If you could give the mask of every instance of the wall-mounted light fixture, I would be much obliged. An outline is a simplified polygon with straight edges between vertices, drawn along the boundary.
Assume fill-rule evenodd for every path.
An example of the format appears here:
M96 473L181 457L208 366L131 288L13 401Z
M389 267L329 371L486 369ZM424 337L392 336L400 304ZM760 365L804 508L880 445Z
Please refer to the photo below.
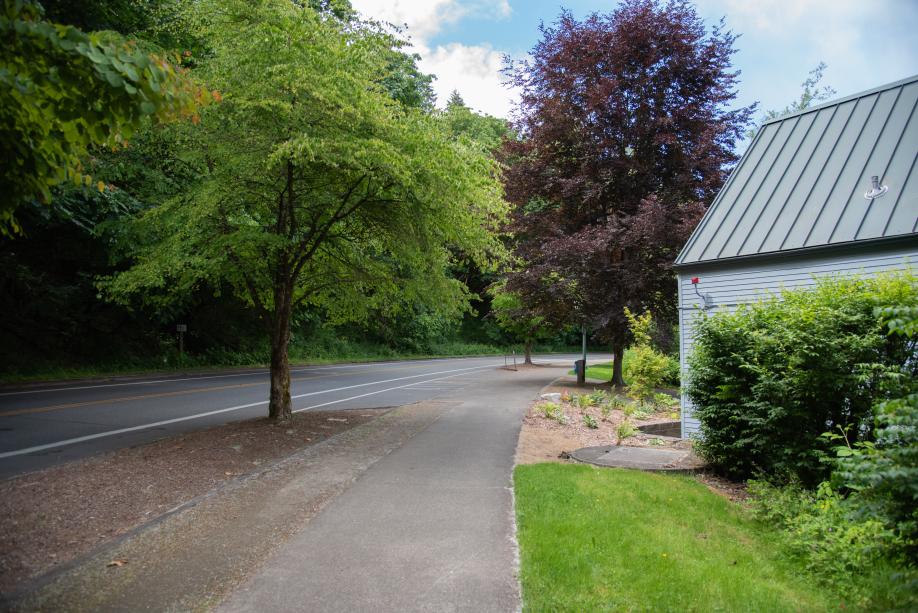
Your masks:
M698 285L700 281L699 277L692 277L691 280L695 293L702 299L703 306L701 307L705 310L711 309L714 307L714 303L713 299L710 294L706 293L701 293L698 289Z
M884 195L888 190L888 186L880 186L879 177L877 176L871 176L871 186L864 195L867 200L872 202L874 200Z

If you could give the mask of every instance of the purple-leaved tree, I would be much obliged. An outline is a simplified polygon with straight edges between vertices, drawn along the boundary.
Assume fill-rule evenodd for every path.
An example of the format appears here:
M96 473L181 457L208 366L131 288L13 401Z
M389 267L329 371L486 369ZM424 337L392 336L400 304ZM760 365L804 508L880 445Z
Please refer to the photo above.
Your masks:
M522 92L515 123L518 138L506 142L503 151L505 191L516 210L511 226L522 265L509 275L507 289L519 293L548 319L584 323L612 346L615 361L613 383L622 386L621 362L628 337L623 311L625 305L638 312L647 307L665 321L672 321L675 313L675 282L670 264L722 184L736 158L733 147L749 124L755 106L731 109L739 73L730 64L736 38L720 21L708 32L693 6L686 1L626 0L609 14L594 13L581 22L565 10L552 27L541 26L542 37L525 61L508 63L505 70L509 82Z

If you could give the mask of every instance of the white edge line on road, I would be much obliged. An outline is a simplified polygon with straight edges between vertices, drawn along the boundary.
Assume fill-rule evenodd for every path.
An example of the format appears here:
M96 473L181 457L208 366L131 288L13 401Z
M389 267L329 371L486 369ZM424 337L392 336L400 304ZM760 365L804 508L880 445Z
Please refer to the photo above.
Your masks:
M356 388L405 380L428 376L489 368L495 368L501 365L497 363L488 365L447 370L395 378L364 383L307 393L291 396L292 401L293 400L310 396Z
M0 459L32 453L54 448L121 434L180 422L227 412L235 411L260 405L268 404L268 400L216 410L203 413L130 427L83 436L21 449L7 452L0 453Z
M83 436L21 449L0 453L0 459L33 453L50 449L122 434L191 420L253 407L268 404L268 400L215 410L197 414L130 427ZM436 379L431 379L376 391L292 411L295 413L361 398L368 396L413 386L432 381L460 376L468 371L494 368L495 364L484 366L430 373L426 376L438 374L461 371L457 374L450 375ZM378 384L418 377L426 375L413 376L368 383L292 396L292 399L369 385Z
M465 375L466 373L461 373L403 385L363 394L343 399L328 402L298 409L291 412L296 413L306 411L356 399L362 398L368 396L395 390L416 386L433 381L439 381Z
M137 381L82 386L49 388L0 392L0 397L7 396L72 391L125 386L144 385L152 385L164 383L234 377L249 376L270 373L267 369L248 371L247 372L215 375L208 375L163 379L148 379ZM389 366L395 364L421 364L431 362L444 362L462 360L492 359L496 356L482 356L480 357L446 358L437 358L425 360L409 360L382 362L371 362L355 364L345 364L316 367L303 367L291 370L291 374L296 373L353 368L364 368L376 366Z

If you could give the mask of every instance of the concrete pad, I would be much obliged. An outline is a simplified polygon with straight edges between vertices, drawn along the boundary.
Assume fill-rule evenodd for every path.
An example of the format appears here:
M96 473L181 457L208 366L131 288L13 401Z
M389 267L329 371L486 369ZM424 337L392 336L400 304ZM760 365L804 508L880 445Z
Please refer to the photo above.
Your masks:
M606 445L579 449L570 454L571 458L581 462L607 467L627 468L652 471L685 472L693 472L693 468L686 468L680 465L691 456L691 452L686 450L656 449L624 446Z

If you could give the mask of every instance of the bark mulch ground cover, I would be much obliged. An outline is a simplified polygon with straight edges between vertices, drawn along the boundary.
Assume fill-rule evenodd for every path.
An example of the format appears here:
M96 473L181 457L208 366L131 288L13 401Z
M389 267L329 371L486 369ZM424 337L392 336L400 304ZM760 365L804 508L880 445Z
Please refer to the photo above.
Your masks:
M181 435L22 475L0 482L0 592L7 592L24 581L45 573L69 561L87 554L102 545L226 483L288 456L298 450L378 417L389 409L348 410L298 413L291 424L275 425L264 419L248 420Z
M575 382L562 379L543 390L542 394L559 393L562 397L559 407L561 412L555 417L546 417L543 411L544 400L535 401L524 418L516 453L516 464L532 464L544 462L574 462L567 459L567 453L583 447L620 444L626 446L690 449L693 443L689 440L655 436L639 432L625 438L619 437L619 426L627 419L634 427L671 421L678 419L678 414L668 410L655 412L641 419L626 416L622 409L612 410L604 416L599 406L581 408L576 405L575 396L587 394L600 390L611 396L617 394L623 403L631 402L622 391L611 387L607 384L598 384L579 387ZM741 502L747 499L745 484L735 483L707 472L700 471L694 476L716 493L736 502ZM598 427L589 428L585 416L590 416ZM698 467L704 466L702 460L696 458Z

